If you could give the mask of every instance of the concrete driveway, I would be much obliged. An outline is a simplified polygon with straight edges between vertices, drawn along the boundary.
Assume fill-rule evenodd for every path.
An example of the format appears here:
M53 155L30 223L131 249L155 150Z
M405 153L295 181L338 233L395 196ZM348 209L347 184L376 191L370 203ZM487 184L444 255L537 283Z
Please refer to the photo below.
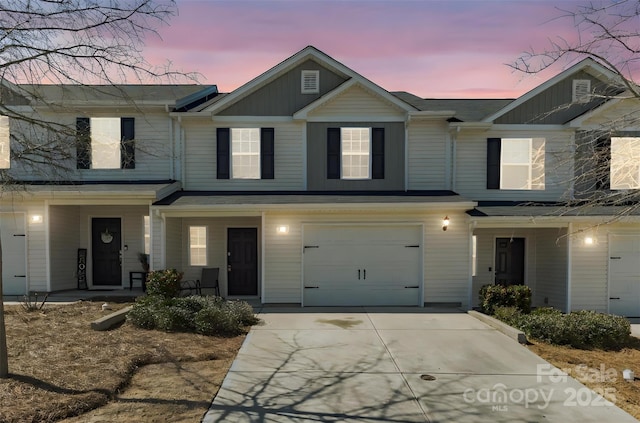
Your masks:
M637 422L632 417L556 369L511 339L467 314L415 308L293 309L266 308L258 315L265 323L252 329L203 421L210 422L567 422Z

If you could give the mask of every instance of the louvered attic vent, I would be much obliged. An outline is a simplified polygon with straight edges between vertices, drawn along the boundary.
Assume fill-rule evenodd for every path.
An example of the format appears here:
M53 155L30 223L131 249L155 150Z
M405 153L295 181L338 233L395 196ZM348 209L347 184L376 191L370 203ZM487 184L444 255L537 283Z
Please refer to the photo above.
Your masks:
M319 93L319 71L315 70L303 70L301 76L301 93L306 94Z
M588 103L591 99L591 81L587 79L588 80L573 80L573 88L572 101L575 103Z

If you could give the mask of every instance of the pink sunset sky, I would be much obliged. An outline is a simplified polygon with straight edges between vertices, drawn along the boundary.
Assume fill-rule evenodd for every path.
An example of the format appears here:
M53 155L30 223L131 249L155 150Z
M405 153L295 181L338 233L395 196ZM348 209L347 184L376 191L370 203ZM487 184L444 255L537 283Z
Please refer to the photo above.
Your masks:
M525 50L543 50L551 39L576 37L573 22L567 19L556 19L564 13L559 9L574 9L579 3L572 1L521 0L483 1L376 0L370 1L265 0L259 1L177 0L179 14L159 31L162 40L152 37L147 40L146 56L153 64L170 60L175 68L188 72L194 71L202 74L199 83L216 84L221 92L232 91L308 45L312 45L389 91L408 91L422 97L443 98L510 98L519 96L563 69L558 67L547 73L535 76L525 76L510 69L506 64L513 63Z

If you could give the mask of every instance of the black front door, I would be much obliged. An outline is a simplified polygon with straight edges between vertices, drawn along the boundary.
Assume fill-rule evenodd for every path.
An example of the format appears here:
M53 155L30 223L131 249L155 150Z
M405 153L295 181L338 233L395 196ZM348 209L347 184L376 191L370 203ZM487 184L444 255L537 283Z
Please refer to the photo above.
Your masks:
M227 255L228 260L227 267L228 295L257 295L258 291L257 286L257 228L228 228L228 248Z
M121 240L121 218L92 218L92 254L93 286L108 285L122 285L122 276L120 256Z
M524 238L497 238L496 242L495 283L504 286L524 284Z

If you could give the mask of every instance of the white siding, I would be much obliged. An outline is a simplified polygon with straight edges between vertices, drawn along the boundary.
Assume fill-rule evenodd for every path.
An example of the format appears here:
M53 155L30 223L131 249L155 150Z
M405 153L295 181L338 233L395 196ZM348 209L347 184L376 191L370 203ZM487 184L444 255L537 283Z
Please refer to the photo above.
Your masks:
M571 282L571 310L578 310L582 309L593 310L600 312L607 312L608 300L608 244L607 229L601 227L593 231L587 226L582 228L574 227L574 236L572 241ZM593 237L595 241L593 245L585 245L583 241L587 234ZM579 233L579 229L586 229L585 233Z
M170 269L173 268L181 270L184 268L183 255L182 220L181 218L166 218L165 233L165 261L164 265L159 264L154 270L158 270L164 268Z
M304 190L304 176L303 131L304 125L300 123L257 122L249 124L245 122L217 124L205 121L182 121L185 132L185 180L182 185L188 190ZM275 179L265 180L255 179L216 179L217 160L216 149L216 127L273 127L275 132L275 156L274 161Z
M617 104L610 107L604 106L604 108L597 113L587 119L582 123L582 127L589 128L602 129L602 126L623 129L631 127L636 128L638 127L637 116L640 103L636 98L622 100Z
M408 190L445 190L450 188L447 184L447 163L446 140L448 136L446 122L412 122L409 127L408 134Z
M451 224L446 232L442 230L442 216L438 214L397 214L392 215L367 211L358 213L299 214L269 213L265 216L265 291L263 301L269 303L301 303L302 238L302 223L362 223L377 222L381 224L390 223L424 223L424 302L429 303L461 303L463 307L467 307L469 274L468 269L468 228L464 214L449 213ZM281 225L289 225L289 234L278 234L276 228Z
M535 289L532 304L538 307L553 307L561 310L566 311L567 291L567 245L566 230L550 229L542 229L536 231L536 240L535 244L537 257L536 280Z
M400 111L390 103L384 101L378 96L368 92L360 86L355 86L348 89L314 110L308 114L310 119L319 119L338 122L343 121L346 117L350 120L356 119L364 121L370 121L379 118L387 118L392 117L402 121L405 119L404 113Z
M74 206L50 206L49 211L50 250L51 264L51 291L70 289L77 289L77 253L80 243L80 232L78 228L80 221L79 207Z
M496 132L473 132L464 130L457 135L456 171L454 191L465 197L475 200L540 201L548 201L559 200L567 194L570 184L573 163L572 154L573 136L568 132L530 132L526 131ZM512 190L486 189L486 174L487 138L493 137L505 138L510 137L538 137L546 139L545 150L545 190Z

